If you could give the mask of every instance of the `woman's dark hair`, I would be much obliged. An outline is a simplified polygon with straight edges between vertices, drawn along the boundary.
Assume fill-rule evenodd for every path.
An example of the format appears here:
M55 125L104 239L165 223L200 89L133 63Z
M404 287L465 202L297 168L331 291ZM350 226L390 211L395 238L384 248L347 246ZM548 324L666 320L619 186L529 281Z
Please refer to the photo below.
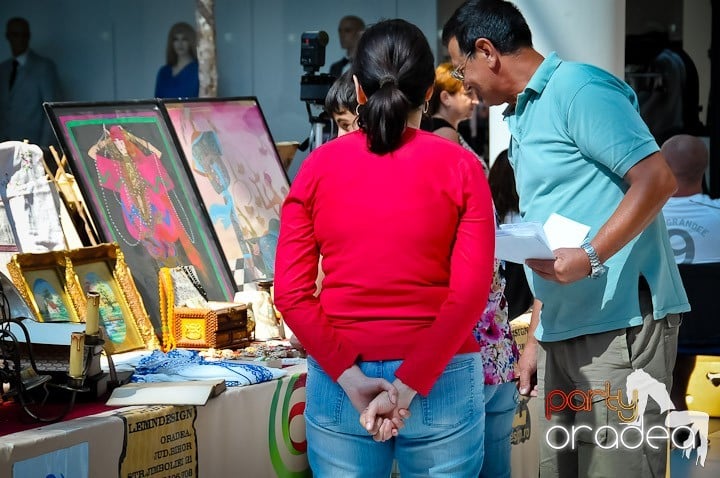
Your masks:
M368 101L359 108L358 124L367 135L368 148L374 153L383 154L393 151L399 147L408 116L412 109L418 108L424 103L427 90L433 84L435 72L433 55L427 40L418 27L404 20L396 19L379 22L366 29L359 41L352 67L352 71L357 77Z
M480 38L487 38L502 55L512 53L523 47L532 47L532 37L530 29L520 11L513 3L502 0L470 0L459 7L443 27L442 42L447 46L451 38L456 37L461 53L474 52L475 41Z
M498 216L501 222L509 212L519 212L519 198L517 193L514 172L509 162L507 149L500 152L497 156L490 169L488 179L491 193Z
M352 73L349 69L337 79L333 83L327 93L324 106L326 111L329 115L342 113L346 110L354 114L357 108L357 102L354 83L352 79Z
M177 53L175 52L174 45L175 35L183 35L187 39L191 56L196 60L197 58L197 42L195 29L189 24L185 22L178 22L173 25L169 31L168 34L166 49L166 64L173 66L177 63L178 59Z

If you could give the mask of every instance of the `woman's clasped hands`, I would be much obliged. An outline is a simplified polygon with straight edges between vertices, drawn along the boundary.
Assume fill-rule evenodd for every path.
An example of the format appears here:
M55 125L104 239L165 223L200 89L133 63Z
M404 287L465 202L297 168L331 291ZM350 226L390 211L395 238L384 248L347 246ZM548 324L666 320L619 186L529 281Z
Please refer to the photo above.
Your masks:
M409 404L412 398L401 398L401 393L396 389L396 393L392 393L384 391L378 394L370 403L366 409L361 412L360 419L361 424L373 437L375 441L386 441L393 437L398 435L400 429L404 427L404 420L410 418Z
M366 376L356 364L343 372L338 379L338 384L342 387L356 410L360 411L360 423L373 437L375 441L385 441L397 435L400 429L404 427L404 420L410 418L409 405L417 392L397 378L393 383L381 378L371 378Z

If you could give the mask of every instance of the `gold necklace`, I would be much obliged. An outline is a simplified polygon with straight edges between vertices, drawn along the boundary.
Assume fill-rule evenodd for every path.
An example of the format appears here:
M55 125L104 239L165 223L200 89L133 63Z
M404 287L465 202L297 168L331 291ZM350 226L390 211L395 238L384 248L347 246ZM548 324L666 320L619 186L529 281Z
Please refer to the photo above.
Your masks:
M170 272L170 268L165 267L161 267L159 271L159 295L162 335L162 348L165 353L177 347L174 334L175 323L174 316L174 308L175 300L173 282L172 277Z

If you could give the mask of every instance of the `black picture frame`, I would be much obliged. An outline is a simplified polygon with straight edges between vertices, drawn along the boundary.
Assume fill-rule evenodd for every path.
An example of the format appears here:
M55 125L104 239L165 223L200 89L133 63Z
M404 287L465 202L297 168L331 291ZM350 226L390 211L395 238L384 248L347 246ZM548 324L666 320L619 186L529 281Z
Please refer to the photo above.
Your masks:
M154 327L161 334L158 274L159 268L191 264L195 266L200 280L211 300L230 301L237 290L208 216L198 200L198 192L192 178L188 175L183 154L178 149L160 106L155 99L123 102L100 102L44 103L45 109L96 227L101 241L117 243L124 255Z

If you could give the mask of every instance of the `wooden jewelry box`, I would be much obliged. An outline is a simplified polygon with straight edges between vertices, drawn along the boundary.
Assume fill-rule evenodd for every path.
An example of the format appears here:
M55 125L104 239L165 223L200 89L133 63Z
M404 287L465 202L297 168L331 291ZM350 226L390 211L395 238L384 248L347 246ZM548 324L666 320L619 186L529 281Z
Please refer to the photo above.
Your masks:
M176 346L182 348L235 348L248 346L251 338L248 329L247 305L233 302L221 302L209 301L206 308L175 307L174 312L172 332Z

